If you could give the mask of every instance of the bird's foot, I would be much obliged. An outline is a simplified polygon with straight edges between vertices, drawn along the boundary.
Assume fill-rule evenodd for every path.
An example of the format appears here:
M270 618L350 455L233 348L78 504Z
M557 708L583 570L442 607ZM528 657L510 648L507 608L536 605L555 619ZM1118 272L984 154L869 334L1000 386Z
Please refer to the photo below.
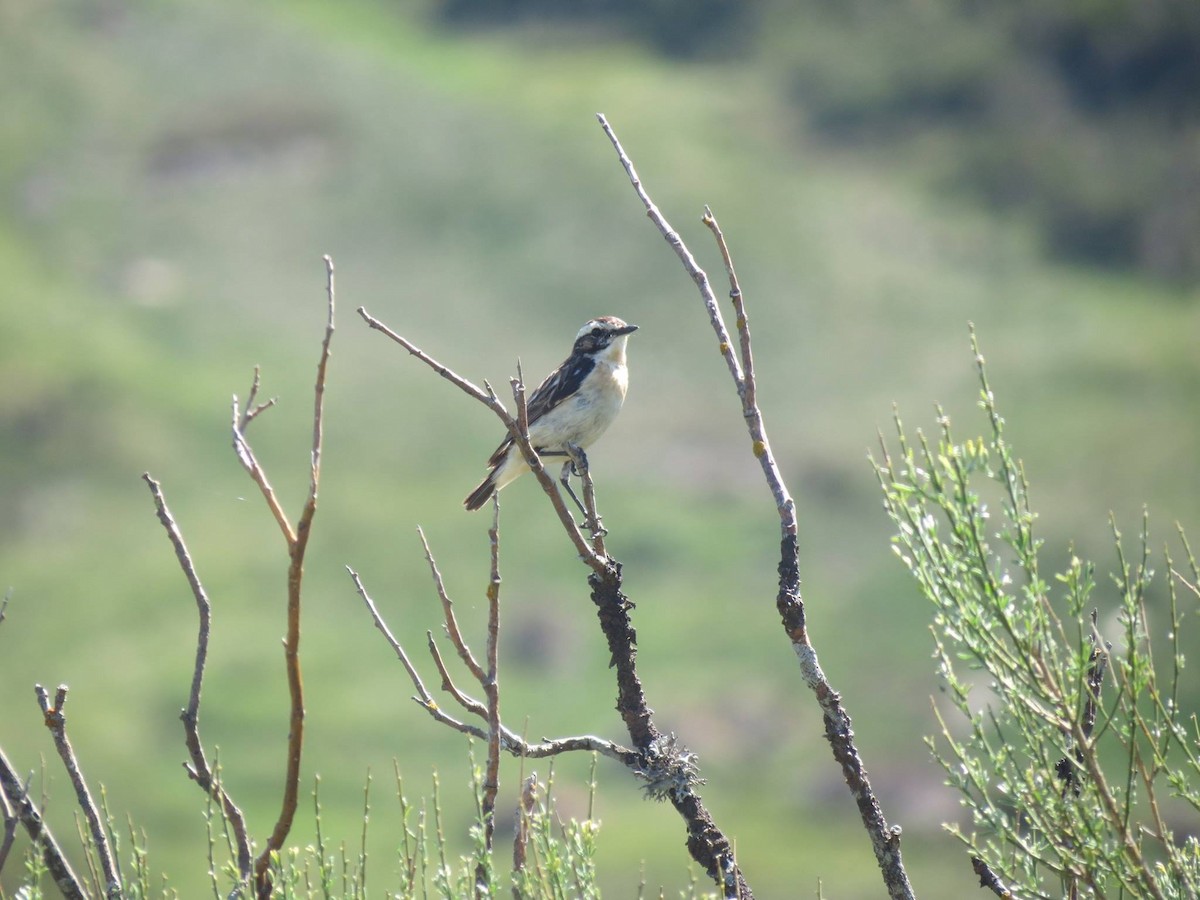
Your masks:
M579 527L589 532L593 538L602 537L606 536L608 533L607 529L603 527L600 516L596 515L594 519L586 517Z

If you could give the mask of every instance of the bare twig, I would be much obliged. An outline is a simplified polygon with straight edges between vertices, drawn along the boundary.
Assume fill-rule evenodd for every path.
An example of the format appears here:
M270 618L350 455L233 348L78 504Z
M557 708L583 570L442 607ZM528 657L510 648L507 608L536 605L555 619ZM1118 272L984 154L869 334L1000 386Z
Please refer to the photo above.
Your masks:
M532 772L522 783L516 818L516 825L513 849L513 877L524 871L526 861L531 817L536 804L538 783L536 772ZM518 885L514 884L513 891L514 900L526 900Z
M348 566L345 566L355 585L357 592L367 606L375 625L381 632L398 657L414 683L419 693L418 702L432 702L432 698L403 648L391 632L365 588L358 573Z
M426 631L428 651L442 679L441 688L445 691L467 712L486 720L488 716L487 708L484 704L461 691L457 686L443 658L431 631ZM482 684L486 679L481 677L477 680Z
M1176 569L1172 567L1170 570L1171 574L1190 592L1200 598L1200 587L1192 583L1180 572Z
M447 634L463 662L476 680L483 682L486 677L482 668L463 639L455 615L452 602L446 591L443 579L422 528L417 528L425 557L429 565L434 584L443 608L443 615Z
M261 384L261 367L257 365L254 368L254 373L251 387L247 397L245 408L238 417L238 426L240 430L244 431L251 421L277 403L277 398L272 398L262 403L256 403Z
M195 597L200 615L200 630L190 703L183 715L186 739L193 761L187 772L209 795L219 800L234 829L237 844L238 866L242 878L248 877L252 867L257 897L267 898L272 890L270 867L272 855L280 849L289 834L297 807L304 726L304 701L299 652L301 628L301 600L304 560L318 499L323 435L323 403L335 314L334 266L331 257L325 256L327 307L327 318L318 362L314 396L309 489L301 514L293 527L247 437L246 428L276 401L257 402L262 376L257 366L243 410L237 395L233 397L231 424L234 451L243 467L258 486L285 539L289 560L287 575L287 626L284 641L284 657L290 704L284 787L279 816L259 856L251 863L249 845L242 815L222 788L205 759L198 733L199 704L212 611L178 529L165 505L158 485L148 474L143 476L154 495L159 517L167 531Z
M40 847L42 860L54 881L56 886L66 900L85 900L87 895L56 839L28 795L28 783L23 784L8 759L0 748L0 793L13 808L16 818L21 822L34 845Z
M192 590L199 617L193 675L187 707L179 714L185 730L185 741L192 763L184 766L188 775L208 795L219 803L233 831L239 877L247 882L251 874L251 850L244 817L240 809L221 785L207 759L199 733L199 719L201 699L211 628L211 605L180 530L167 505L159 483L146 472L142 477L149 487L155 503L157 515L171 542L182 570Z
M763 417L757 403L756 382L749 321L744 299L725 238L709 207L706 205L702 221L713 234L723 259L730 285L730 297L734 307L740 346L741 378L735 378L735 385L743 406L743 413L752 443L752 452L760 463L780 516L782 533L786 536L795 534L797 529L795 506L772 452ZM718 305L714 327L719 335L725 335L720 309Z
M3 820L3 834L0 838L0 871L1 873L10 854L15 838L16 831L20 821L9 801L6 793L0 785L0 816Z
M582 559L595 571L603 571L606 559L588 544L565 504L552 477L547 471L528 438L527 413L521 413L521 406L525 402L523 385L513 388L518 412L516 417L510 415L491 387L485 383L486 390L478 387L434 358L369 314L362 306L357 311L370 328L379 331L430 367L439 375L488 408L502 421L543 490L549 498L568 535Z
M676 254L701 295L722 354L743 405L742 412L752 439L752 450L761 465L774 498L781 525L781 555L776 606L787 635L799 659L802 675L822 709L827 738L858 806L890 896L895 900L914 897L901 859L898 827L889 827L871 787L854 742L850 719L821 669L807 632L804 607L800 591L797 526L794 504L773 456L761 412L757 406L749 324L744 300L725 240L711 212L706 208L703 220L713 233L725 263L737 319L740 355L735 352L716 298L706 273L651 199L609 123L602 114L598 118L650 219Z
M35 691L47 727L50 731L57 751L64 765L76 793L77 804L85 817L103 870L105 896L115 898L122 894L122 881L114 858L106 829L80 769L73 749L66 733L66 719L64 709L69 690L64 684L57 687L52 705L47 689L37 683Z
M244 412L240 407L239 398L235 394L232 401L232 428L233 446L238 459L259 488L270 510L282 532L289 546L295 543L296 535L265 471L257 459L245 433L247 426L262 412L274 405L274 400L258 406L253 405L259 385L260 377L259 367L256 366L253 381Z
M271 894L270 869L271 855L281 849L291 829L298 803L305 711L300 661L301 609L304 560L318 501L323 434L323 404L331 342L335 327L335 286L333 261L327 254L324 258L326 273L327 319L317 367L314 394L309 490L294 532L289 531L285 516L281 523L287 542L290 561L287 577L287 628L284 643L285 662L290 702L289 730L286 753L286 773L281 809L274 827L255 863L255 876L260 899ZM272 503L273 494L264 487L264 496L274 512L278 506ZM248 471L261 486L266 484L264 473L260 482L255 469L248 466Z
M502 749L513 756L524 758L545 758L568 752L590 752L599 754L628 766L636 764L641 757L637 752L606 739L589 735L560 738L543 738L539 743L532 743L501 724L500 731ZM437 721L461 733L486 741L489 733L484 729L458 720L441 708L427 688L404 648L394 636L363 584L358 573L347 567L348 572L376 627L383 635L410 677L418 693L412 699ZM457 701L471 714L486 718L486 705L463 694L451 684L447 689ZM443 663L439 663L439 670L446 681L449 677ZM435 660L440 660L440 655L435 655Z
M565 529L581 558L592 570L588 580L618 677L618 705L636 749L632 751L592 737L544 741L532 746L507 729L499 728L503 748L524 756L551 755L573 749L590 749L621 761L654 788L655 795L670 800L686 821L689 835L688 844L693 856L730 896L749 899L753 896L736 864L731 843L716 826L694 788L700 781L695 772L694 757L677 744L673 736L658 733L636 673L636 636L627 614L633 606L621 592L620 564L606 555L592 488L584 465L585 514L592 528L593 546L587 544L555 485L528 441L524 386L519 377L512 384L518 414L510 416L488 384L483 391L359 308L359 314L369 326L384 333L457 387L491 409L502 420L554 506ZM421 694L416 699L434 718L466 734L485 737L483 729L455 719L440 709L421 685L410 662L394 640L389 638ZM454 684L431 638L430 651L442 677L444 689L470 714L482 716L485 706L463 694ZM468 668L478 669L461 637L443 589L439 586L447 621L447 632ZM378 625L385 633L373 604L367 602ZM441 580L434 565L435 583Z
M499 497L493 494L493 521L489 533L490 555L490 579L487 590L488 608L488 623L486 649L487 667L486 677L481 682L487 702L487 719L488 731L486 768L482 787L481 810L486 847L489 853L493 846L495 823L495 804L499 786L499 768L502 734L498 669L499 607L501 579L499 565ZM482 860L476 870L476 897L493 896L485 867Z

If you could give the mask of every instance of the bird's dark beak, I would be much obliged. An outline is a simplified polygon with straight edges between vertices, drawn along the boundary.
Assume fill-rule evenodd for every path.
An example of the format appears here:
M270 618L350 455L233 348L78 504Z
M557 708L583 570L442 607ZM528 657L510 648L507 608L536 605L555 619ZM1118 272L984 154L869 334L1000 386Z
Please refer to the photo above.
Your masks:
M637 330L639 326L630 324L628 324L614 332L617 335L627 335L632 333Z

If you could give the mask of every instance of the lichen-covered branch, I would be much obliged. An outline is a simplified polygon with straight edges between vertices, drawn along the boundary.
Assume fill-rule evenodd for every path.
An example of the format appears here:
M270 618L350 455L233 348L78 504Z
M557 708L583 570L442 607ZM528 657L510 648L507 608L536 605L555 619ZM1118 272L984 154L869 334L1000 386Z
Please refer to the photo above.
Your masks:
M688 833L687 846L692 857L723 890L723 896L749 900L754 896L738 866L731 842L716 825L695 789L702 782L693 756L671 735L665 735L657 729L636 669L636 633L629 615L633 605L622 591L621 564L612 560L604 573L588 576L592 599L611 654L611 665L616 673L618 689L617 708L640 755L631 769L644 782L647 794L652 798L669 800L684 820Z

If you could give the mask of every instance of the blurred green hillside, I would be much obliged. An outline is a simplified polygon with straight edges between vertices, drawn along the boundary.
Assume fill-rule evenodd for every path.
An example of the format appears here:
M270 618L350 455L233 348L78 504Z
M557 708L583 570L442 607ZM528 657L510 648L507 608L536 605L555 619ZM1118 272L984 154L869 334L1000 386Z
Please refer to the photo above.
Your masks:
M804 4L799 17L727 25L741 53L669 53L601 17L580 24L522 15L515 24L451 23L439 6L374 3L8 2L0 6L0 374L0 584L14 591L0 634L0 744L23 769L51 754L31 684L70 684L70 732L88 776L150 833L151 862L189 897L206 888L201 793L185 779L179 716L191 674L196 612L139 474L160 478L216 608L202 728L257 836L275 819L286 732L282 654L285 551L272 520L228 447L229 397L247 392L255 363L278 406L254 424L254 445L293 514L306 489L311 389L324 313L323 252L337 262L339 314L330 373L324 483L309 561L303 653L309 704L306 774L321 773L327 833L355 842L364 780L372 772L373 886L390 885L398 811L389 798L393 757L415 796L439 767L450 833L462 835L468 811L465 748L410 703L411 687L355 597L343 565L357 569L415 658L439 613L414 529L424 527L463 619L481 636L488 521L459 507L500 435L497 423L358 321L360 304L464 375L503 388L519 357L531 382L559 362L581 321L608 312L641 325L631 344L632 388L621 419L592 455L612 554L624 562L650 705L701 759L707 800L759 897L828 896L878 897L875 866L774 612L777 518L743 434L738 406L693 287L644 215L593 115L606 113L655 199L719 284L720 263L698 218L707 202L728 236L752 313L763 410L801 511L805 597L821 662L846 703L887 816L903 826L910 873L922 898L960 898L975 890L968 864L938 825L958 813L920 739L934 730L928 612L892 555L867 451L898 405L908 424L933 424L933 402L944 402L962 436L979 427L966 322L975 321L1014 441L1025 459L1051 568L1075 551L1111 563L1106 515L1131 532L1149 503L1156 544L1200 521L1200 302L1185 270L1064 263L1031 205L988 209L968 151L993 145L982 127L966 149L942 122L896 108L886 129L858 123L849 137L832 134L831 93L892 84L916 61L942 72L977 56L950 36L976 31L966 4L900 32L864 4L845 22ZM621 739L611 675L579 567L535 489L519 482L503 494L504 715L531 736L594 733ZM608 897L632 897L640 880L672 890L688 877L682 830L673 810L644 802L621 769L600 766L601 868ZM64 839L72 833L69 785L50 758L50 817ZM559 767L563 811L581 813L585 759ZM1025 71L996 39L971 67L989 85L988 59ZM1090 185L1087 166L1066 161L1064 171ZM519 768L502 771L509 809ZM1102 182L1135 194L1136 178Z
M985 4L974 0L844 0L764 0L749 5L710 0L586 0L568 5L548 0L430 0L436 18L459 27L547 21L613 29L674 58L746 60L782 85L791 101L780 113L831 146L885 154L888 167L918 170L931 186L1019 214L1033 225L1040 243L1051 257L1111 268L1133 268L1159 278L1194 284L1200 276L1200 8L1192 3L1077 0L1049 4L1032 0Z

